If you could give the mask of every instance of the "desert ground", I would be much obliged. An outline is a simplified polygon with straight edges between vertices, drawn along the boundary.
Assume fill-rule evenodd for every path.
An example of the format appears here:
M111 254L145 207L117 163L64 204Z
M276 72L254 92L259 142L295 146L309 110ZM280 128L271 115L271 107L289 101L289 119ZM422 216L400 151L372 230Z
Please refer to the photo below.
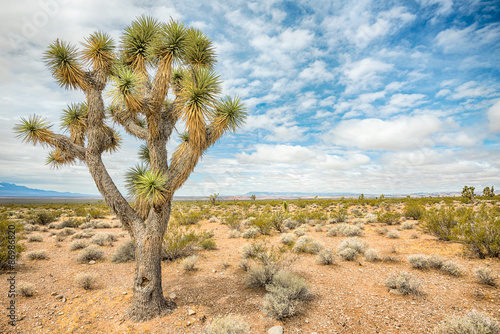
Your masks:
M420 220L408 216L408 199L348 200L325 200L267 201L175 202L171 224L183 224L180 228L203 234L211 239L209 243L193 245L178 258L163 261L162 270L164 296L178 304L171 314L142 323L135 323L123 318L133 296L132 286L135 262L114 263L112 259L117 250L131 239L118 220L101 204L89 215L94 205L2 205L1 212L10 219L25 226L21 242L25 247L16 265L16 287L28 284L33 290L33 296L22 296L19 291L16 300L18 321L15 327L7 325L7 271L0 272L2 285L0 333L204 333L215 317L228 314L236 315L249 326L249 333L266 333L272 326L282 326L285 333L432 333L435 327L450 316L462 316L472 310L480 311L492 318L500 319L500 293L496 286L479 281L476 272L480 267L491 272L493 277L500 272L499 257L480 258L474 255L462 240L444 241L425 231L425 214L445 207L472 209L471 204L459 198L413 200L424 213ZM250 287L242 261L245 245L259 243L289 260L287 269L305 280L309 288L309 297L298 303L297 313L279 320L264 308L266 288ZM113 234L109 242L94 245L105 253L101 260L79 261L82 249L71 250L79 239L85 245L95 244L92 237L101 233ZM455 271L430 267L419 269L407 258L420 254L428 258L437 255L453 264ZM409 273L419 290L408 294L386 285L388 278L403 271ZM346 260L341 254L340 244L354 237L365 249L351 260ZM302 252L295 248L302 234L314 239L316 249ZM474 211L482 206L498 212L498 199L476 200ZM333 264L325 265L317 261L319 249L332 250ZM276 214L283 220L278 229L262 225L263 216L270 217ZM82 273L91 275L95 280L88 290L76 279ZM53 221L40 224L33 220L40 212L51 213ZM193 270L186 270L185 255L197 255ZM44 251L47 259L31 259L30 254ZM284 234L293 240L287 245L283 244Z

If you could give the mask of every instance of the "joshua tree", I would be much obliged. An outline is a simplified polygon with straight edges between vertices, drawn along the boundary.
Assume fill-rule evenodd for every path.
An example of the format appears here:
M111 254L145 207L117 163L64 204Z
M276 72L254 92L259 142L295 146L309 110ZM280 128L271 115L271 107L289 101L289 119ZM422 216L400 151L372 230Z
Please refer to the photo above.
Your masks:
M254 194L250 196L250 199L253 201L257 200L256 199L256 194L255 196Z
M474 194L475 188L475 187L464 186L463 190L462 191L462 197L469 199L471 201L471 205L474 206L475 192Z
M490 187L485 187L483 190L483 196L488 197L494 197L495 195L494 190L494 186L492 186L490 190Z
M125 316L134 321L144 321L163 315L176 305L165 299L162 292L161 265L162 241L167 229L171 211L171 201L175 191L186 181L204 152L228 131L234 131L244 123L246 112L239 98L226 97L220 98L221 82L214 70L216 58L211 40L199 30L187 27L178 22L161 23L150 17L141 16L125 28L118 47L107 33L97 32L87 37L80 52L74 46L58 39L49 46L44 55L45 62L55 79L63 88L81 90L86 94L86 102L69 105L62 113L62 125L68 135L55 134L45 120L36 115L22 120L15 128L20 138L29 143L46 145L53 148L46 162L57 167L81 161L86 164L100 192L113 213L117 215L135 242L136 271L133 286L133 301ZM129 170L127 178L130 194L136 199L133 205L120 193L102 161L102 153L116 151L120 145L120 135L108 125L110 121L122 126L126 132L144 142L139 156L145 162ZM180 135L181 142L170 156L165 145L178 128L179 124L185 124L185 132ZM110 104L106 107L103 95L109 97Z
M212 195L209 195L209 200L213 206L214 204L215 206L218 197L219 195L220 194L216 193Z

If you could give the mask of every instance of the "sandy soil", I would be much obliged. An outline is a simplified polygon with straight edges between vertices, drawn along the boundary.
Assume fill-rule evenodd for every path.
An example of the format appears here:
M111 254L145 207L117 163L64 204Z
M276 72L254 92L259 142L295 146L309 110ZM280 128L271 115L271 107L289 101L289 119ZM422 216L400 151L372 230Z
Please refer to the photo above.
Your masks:
M164 262L162 272L165 297L173 293L178 307L170 315L143 323L133 323L121 318L131 303L134 263L115 264L109 260L118 246L129 239L120 228L98 230L122 235L112 247L103 247L107 259L93 264L80 264L75 260L78 253L69 251L70 237L60 243L47 232L31 232L43 235L43 242L25 242L27 251L45 249L51 257L47 260L31 261L23 257L18 261L17 282L30 282L36 285L36 294L32 297L17 297L18 324L15 328L7 325L6 273L0 274L2 285L0 333L203 333L207 324L217 315L231 313L240 315L251 327L251 333L265 333L273 325L282 325L287 333L428 333L447 316L464 314L473 308L500 320L500 294L498 288L478 284L473 271L480 266L491 267L495 273L500 273L500 259L473 259L464 255L461 245L440 241L415 229L400 231L400 239L390 239L375 232L381 225L377 223L366 224L363 240L383 255L391 255L401 262L368 262L362 258L352 262L339 260L336 266L323 266L316 264L314 255L300 255L292 270L309 281L314 298L305 304L300 314L282 322L271 319L262 310L265 291L246 288L244 282L245 272L239 267L241 247L251 241L241 238L227 239L228 226L203 221L198 228L214 231L218 250L200 251L196 272L183 272L178 261ZM436 270L413 270L406 257L412 254L439 254L463 266L467 273L461 277L451 276ZM391 294L383 283L390 274L406 270L422 281L424 294L420 297ZM84 291L75 284L74 277L80 272L93 273L98 277L98 289ZM316 233L312 227L306 233L324 244L327 249L335 250L345 237L328 237L325 230ZM273 244L279 244L279 233L257 239ZM390 231L398 226L386 226ZM192 310L196 313L188 316L188 310ZM57 295L63 295L64 299L56 299ZM416 232L419 238L411 238Z

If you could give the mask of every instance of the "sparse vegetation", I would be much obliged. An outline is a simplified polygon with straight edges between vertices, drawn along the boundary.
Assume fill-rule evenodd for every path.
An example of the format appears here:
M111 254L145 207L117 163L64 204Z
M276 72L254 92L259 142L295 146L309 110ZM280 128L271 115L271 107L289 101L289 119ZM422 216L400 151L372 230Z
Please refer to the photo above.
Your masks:
M190 255L182 260L181 263L181 268L185 271L191 271L195 270L195 266L199 259L198 256L194 255Z
M308 236L301 236L295 243L292 249L294 252L299 253L305 253L314 254L318 253L322 248L323 250L323 245L319 242L313 238Z
M35 293L35 285L30 283L24 282L20 282L17 288L20 295L24 297L32 297Z
M97 286L97 279L95 275L88 273L79 273L75 278L75 282L77 285L85 290L92 290L96 288Z
M130 240L129 240L117 248L111 259L112 262L117 263L123 263L136 260L135 259L135 244Z
M450 317L444 321L434 329L433 334L439 334L493 334L500 333L500 323L495 319L490 317L484 313L474 310L461 317L453 316L455 317Z
M492 268L480 267L479 268L475 270L475 275L478 282L478 283L491 286L496 286L496 280L498 276L493 274Z
M36 251L31 251L25 254L26 258L30 260L44 260L50 258L45 250L34 250Z
M218 316L213 319L211 323L207 326L206 330L206 334L249 334L249 327L240 317L230 314L225 316Z
M316 258L316 263L320 265L330 265L335 264L335 258L333 253L329 250L323 249L318 254Z
M80 251L77 257L77 261L80 262L85 262L102 260L104 257L104 252L99 246L95 245L90 245Z
M423 293L420 291L421 281L415 279L412 275L405 271L402 271L397 274L392 274L387 278L384 285L390 289L395 290L404 295L408 295L410 294L419 296Z

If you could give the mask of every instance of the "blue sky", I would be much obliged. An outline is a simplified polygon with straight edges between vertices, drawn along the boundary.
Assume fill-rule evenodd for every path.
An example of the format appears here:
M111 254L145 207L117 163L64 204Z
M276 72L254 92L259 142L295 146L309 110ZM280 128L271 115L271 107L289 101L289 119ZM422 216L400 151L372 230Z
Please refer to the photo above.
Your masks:
M0 97L0 180L42 189L97 194L97 190L85 166L80 165L54 170L45 165L46 150L21 143L11 130L20 117L36 113L59 125L59 112L69 103L81 101L83 94L63 90L55 84L41 60L41 54L48 44L57 38L77 44L95 30L107 31L118 41L122 29L139 15L146 14L167 22L171 17L201 29L212 38L219 54L217 69L224 81L224 93L240 96L247 104L249 115L245 127L236 134L227 136L208 151L190 178L177 194L205 196L214 193L233 195L256 191L305 192L315 193L342 192L381 194L458 191L467 183L480 191L486 186L500 187L500 6L499 0L337 1L161 1L107 1L28 0L10 3L0 14L1 37L0 84L3 93ZM104 160L117 184L122 188L124 171L135 164L139 141L125 136L122 150Z

